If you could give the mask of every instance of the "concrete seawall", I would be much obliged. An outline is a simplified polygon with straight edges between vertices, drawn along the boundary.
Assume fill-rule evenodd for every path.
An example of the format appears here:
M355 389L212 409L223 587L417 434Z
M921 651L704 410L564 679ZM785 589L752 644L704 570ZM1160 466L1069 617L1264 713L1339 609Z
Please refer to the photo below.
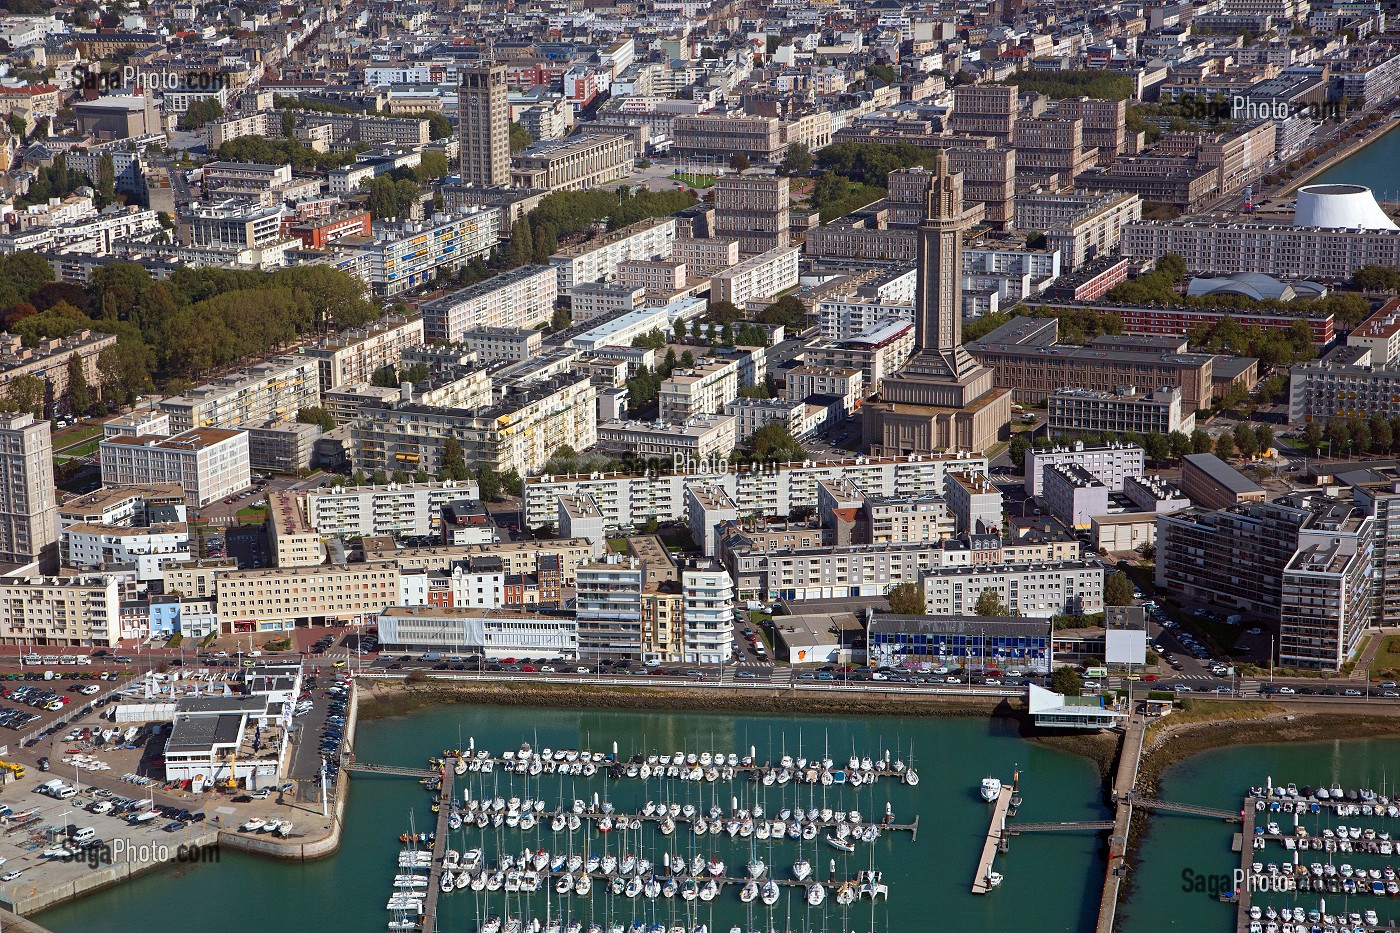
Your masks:
M218 842L219 833L206 831L198 834L172 836L167 846L170 855L164 859L117 859L111 864L101 864L72 880L41 887L37 884L27 887L21 884L12 892L13 900L5 905L16 914L31 914L74 899L101 888L125 882L141 874L168 866L195 862L202 858L198 850L207 849L213 850ZM9 923L4 923L5 929L12 929Z

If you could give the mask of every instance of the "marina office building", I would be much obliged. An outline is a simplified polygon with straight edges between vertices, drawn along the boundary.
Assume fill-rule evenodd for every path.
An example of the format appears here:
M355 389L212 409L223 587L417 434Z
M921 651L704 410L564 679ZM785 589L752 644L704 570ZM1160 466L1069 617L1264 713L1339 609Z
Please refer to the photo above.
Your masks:
M475 654L488 658L499 658L516 655L540 655L562 658L578 657L579 636L577 619L566 615L545 615L496 609L443 608L434 606L388 606L379 615L379 635L381 643L387 649L407 651L429 649Z
M991 617L967 616L933 617L873 613L869 621L867 635L867 657L871 663L905 664L910 663L1008 669L1046 673L1053 669L1052 625L1049 618Z

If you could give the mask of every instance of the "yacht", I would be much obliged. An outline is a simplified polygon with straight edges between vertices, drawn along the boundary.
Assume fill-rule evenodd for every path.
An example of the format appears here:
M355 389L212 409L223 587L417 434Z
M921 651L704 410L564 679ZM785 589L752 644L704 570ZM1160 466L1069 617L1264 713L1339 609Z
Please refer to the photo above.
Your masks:
M999 797L1002 790L1002 783L998 778L989 776L982 779L980 786L980 794L983 800L987 802L996 802Z

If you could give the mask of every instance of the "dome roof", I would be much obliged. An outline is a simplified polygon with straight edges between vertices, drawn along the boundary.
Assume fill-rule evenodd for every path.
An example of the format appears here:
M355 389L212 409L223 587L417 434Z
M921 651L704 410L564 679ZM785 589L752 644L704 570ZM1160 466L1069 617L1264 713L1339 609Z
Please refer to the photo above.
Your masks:
M1364 186L1349 184L1320 184L1302 187L1297 194L1293 226L1341 229L1388 230L1400 229L1378 205L1370 189Z

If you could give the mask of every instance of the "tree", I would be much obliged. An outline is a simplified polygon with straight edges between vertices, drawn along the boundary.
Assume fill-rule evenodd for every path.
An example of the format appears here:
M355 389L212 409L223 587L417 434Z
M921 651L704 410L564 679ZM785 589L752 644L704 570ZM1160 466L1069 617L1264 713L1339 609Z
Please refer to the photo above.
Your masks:
M494 469L483 463L477 470L477 480L482 501L494 501L500 498L502 488L501 479Z
M1372 416L1369 422L1372 441L1372 450L1389 452L1393 447L1394 437L1390 421L1382 415L1377 414Z
M324 433L332 430L338 425L333 416L327 409L317 406L300 408L295 419L300 423L319 425Z
M556 308L552 314L550 324L551 330L557 331L567 329L572 324L570 312L562 307Z
M659 349L666 346L666 341L665 336L658 328L654 328L649 331L635 337L632 342L632 347L655 349Z
M390 478L392 482L399 484L407 483L410 481L407 472L402 469L395 469L392 473Z
M529 263L532 259L534 246L529 219L520 216L512 225L511 240L505 251L504 265L509 269Z
M749 159L741 153L737 153L730 158L729 167L736 172L743 172L750 168L751 164Z
M1257 436L1250 424L1246 422L1239 422L1233 432L1234 444L1241 457L1247 459L1252 459L1258 451Z
M1261 424L1256 427L1254 432L1258 452L1262 455L1274 447L1275 439L1273 430L1270 426Z
M37 417L42 417L44 408L46 385L45 381L37 375L26 374L16 377L7 384L4 396L4 404L8 410L31 413Z
M429 134L431 139L436 140L453 136L453 127L451 121L444 115L440 113L430 113L427 117L429 124Z
M887 596L892 612L902 615L922 615L926 614L925 596L921 586L911 582L905 582L892 587Z
M1235 455L1235 443L1232 435L1228 433L1224 433L1215 438L1214 450L1215 454L1223 460L1227 460L1231 458Z
M1012 614L1001 598L999 590L993 587L987 587L980 594L974 608L974 614L978 616L991 617L1004 617Z
M786 295L766 307L757 315L757 319L760 323L770 326L778 326L793 327L801 324L806 320L807 309L801 300L794 295Z
M1133 589L1132 584L1126 574L1120 571L1115 571L1105 576L1103 601L1105 606L1126 606L1131 605L1133 597Z
M222 105L217 99L211 98L203 100L196 100L189 104L181 121L184 128L188 130L198 130L207 123L223 118L224 112Z
M1343 453L1351 446L1352 437L1348 423L1345 418L1333 418L1328 424L1326 432L1327 438L1330 444L1329 455L1336 457L1339 453Z
M806 450L791 434L785 426L777 423L771 423L760 428L749 437L748 444L755 460L770 462L783 462L804 461L807 456Z
M86 374L86 368L77 354L69 358L67 366L67 394L69 409L74 415L86 415L93 407L95 400L94 395Z
M1190 437L1182 431L1172 431L1169 437L1171 456L1174 460L1179 460L1192 452L1192 446Z
M400 385L395 368L391 363L380 367L373 372L371 377L370 384L375 387L396 388Z
M547 264L551 255L558 251L558 244L555 229L551 223L540 223L533 228L533 262L540 264Z
M1014 436L1009 443L1008 450L1008 456L1011 462L1013 472L1019 473L1024 472L1024 464L1025 454L1030 448L1031 442L1023 432Z
M673 331L677 342L685 340L687 333L686 323L684 319L678 318L674 325Z
M296 114L292 109L288 108L283 110L281 114L281 126L283 136L290 139L295 137L296 119Z
M513 153L527 148L534 143L534 139L530 132L519 122L511 122L509 129L509 147Z
M440 458L439 478L460 481L464 481L470 478L471 474L465 464L463 449L456 437L449 436L444 442Z
M786 175L804 175L811 171L813 166L813 159L809 148L806 144L799 142L794 142L789 144L785 151L784 156L780 164L780 170Z
M110 202L114 197L115 175L114 161L111 153L104 151L99 160L98 167L97 192L104 202Z
M726 300L710 301L703 319L705 322L719 325L725 323L732 323L743 319L743 312L732 303Z
M518 471L513 466L501 475L500 480L502 487L507 494L518 498L522 495L523 489L523 480Z
M1195 454L1210 453L1213 448L1213 442L1210 435L1205 431L1198 428L1191 433L1191 453Z
M1159 433L1151 433L1145 439L1145 451L1148 457L1153 461L1160 464L1169 458L1171 451L1171 443L1167 436Z
M1052 673L1049 688L1054 692L1066 696L1079 696L1083 689L1083 680L1078 671L1069 666L1062 666Z
M1323 431L1317 422L1310 422L1305 425L1303 432L1303 439L1308 447L1316 456L1323 436Z

